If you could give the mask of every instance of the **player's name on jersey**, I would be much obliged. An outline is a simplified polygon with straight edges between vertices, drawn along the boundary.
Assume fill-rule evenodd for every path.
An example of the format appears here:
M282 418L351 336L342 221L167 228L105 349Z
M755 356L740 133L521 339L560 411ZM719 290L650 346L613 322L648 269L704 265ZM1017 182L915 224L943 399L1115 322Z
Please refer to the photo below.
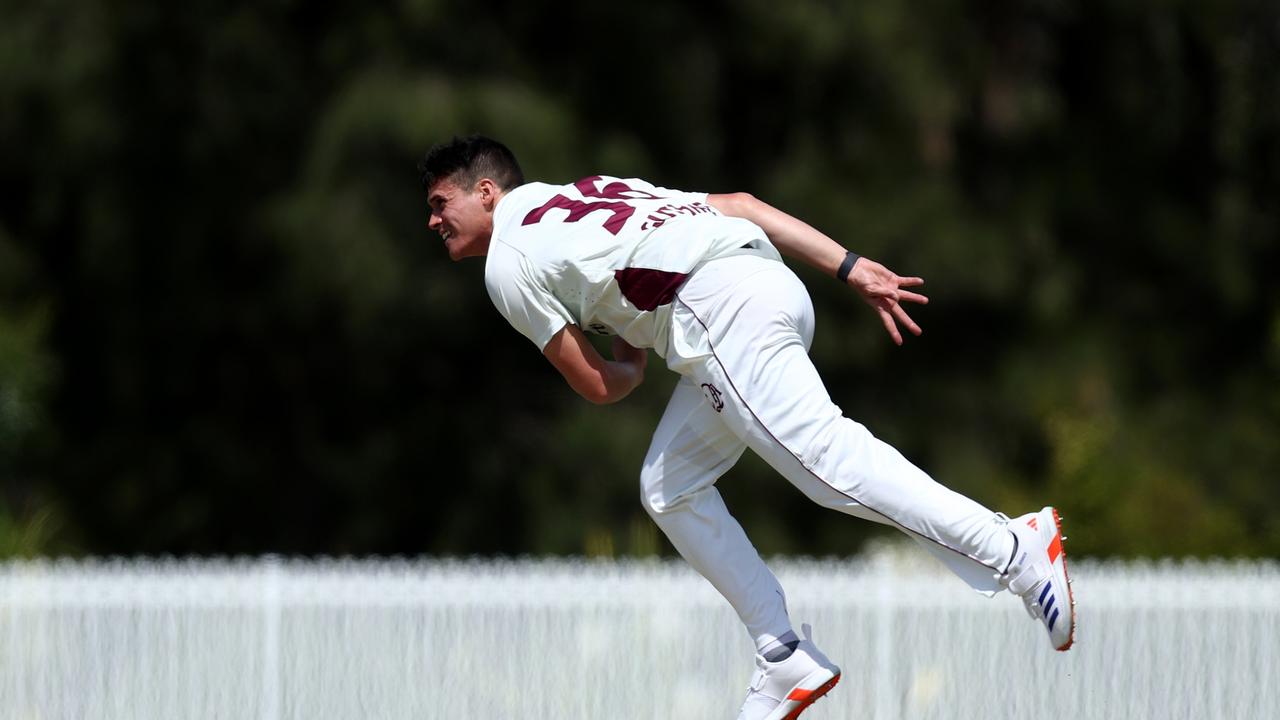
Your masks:
M706 203L696 201L691 203L683 205L667 204L646 217L645 221L641 226L641 230L647 230L660 227L670 220L684 215L688 216L706 213L716 213L715 209Z

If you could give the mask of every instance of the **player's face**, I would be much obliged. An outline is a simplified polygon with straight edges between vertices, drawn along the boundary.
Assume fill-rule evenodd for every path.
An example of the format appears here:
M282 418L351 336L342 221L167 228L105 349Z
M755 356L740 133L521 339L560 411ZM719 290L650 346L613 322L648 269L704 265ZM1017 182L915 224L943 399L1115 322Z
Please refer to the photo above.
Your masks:
M456 261L466 257L486 255L492 230L492 210L496 203L495 188L491 180L481 179L471 190L465 190L452 182L450 178L445 178L433 184L428 191L428 202L431 212L428 227L441 235L451 258Z

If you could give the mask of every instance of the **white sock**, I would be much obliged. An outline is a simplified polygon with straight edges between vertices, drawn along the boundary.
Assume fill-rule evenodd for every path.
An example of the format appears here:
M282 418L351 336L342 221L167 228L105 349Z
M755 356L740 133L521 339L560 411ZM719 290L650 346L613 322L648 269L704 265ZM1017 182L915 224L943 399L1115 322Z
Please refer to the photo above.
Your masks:
M789 658L799 643L799 639L792 629L772 641L759 650L760 655L768 662L780 662Z

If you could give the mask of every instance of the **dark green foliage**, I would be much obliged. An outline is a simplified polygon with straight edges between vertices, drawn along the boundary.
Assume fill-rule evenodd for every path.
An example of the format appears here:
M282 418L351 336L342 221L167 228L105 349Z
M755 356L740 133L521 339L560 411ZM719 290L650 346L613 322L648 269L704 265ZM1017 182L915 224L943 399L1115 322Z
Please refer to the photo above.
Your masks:
M927 333L897 350L862 303L829 279L803 268L820 320L813 354L839 404L943 482L1011 515L1055 502L1069 520L1073 551L1095 555L1280 554L1280 283L1280 5L1255 0L1102 2L639 3L475 4L429 0L380 3L0 2L0 523L0 553L647 553L667 550L638 504L638 465L674 379L653 362L649 383L621 406L587 406L488 303L478 260L453 266L431 233L415 164L430 144L472 131L494 135L513 148L529 178L567 182L589 174L639 175L674 188L752 192L905 274L924 275L932 304L913 313ZM751 457L720 483L726 498L764 553L854 553L876 527L818 509Z

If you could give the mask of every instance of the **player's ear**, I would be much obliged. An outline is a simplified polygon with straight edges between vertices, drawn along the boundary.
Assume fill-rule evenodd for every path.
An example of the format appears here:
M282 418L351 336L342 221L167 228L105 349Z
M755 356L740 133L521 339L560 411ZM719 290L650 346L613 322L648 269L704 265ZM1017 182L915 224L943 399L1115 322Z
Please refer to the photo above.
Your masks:
M481 178L476 185L476 189L486 210L492 210L496 203L499 193L499 189L495 182L488 178Z

